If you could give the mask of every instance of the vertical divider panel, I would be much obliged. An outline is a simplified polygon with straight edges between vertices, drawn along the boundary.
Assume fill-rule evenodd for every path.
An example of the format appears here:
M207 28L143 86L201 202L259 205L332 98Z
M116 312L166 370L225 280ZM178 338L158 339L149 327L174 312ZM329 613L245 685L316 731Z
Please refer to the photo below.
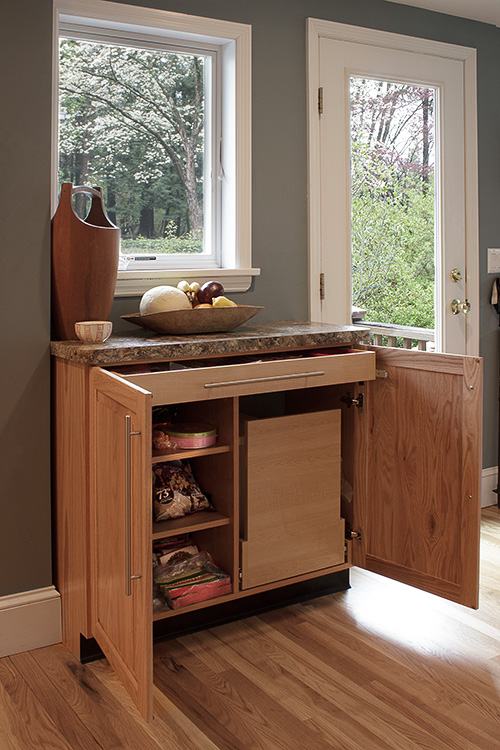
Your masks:
M203 490L211 494L215 509L232 519L229 525L196 532L196 539L200 546L212 554L215 561L224 571L230 574L233 582L233 591L237 590L239 567L238 533L239 527L238 486L238 447L239 443L238 428L238 397L230 397L204 402L197 402L183 406L182 413L187 419L211 423L217 427L218 442L229 445L232 450L222 454L194 457L190 461L195 477Z

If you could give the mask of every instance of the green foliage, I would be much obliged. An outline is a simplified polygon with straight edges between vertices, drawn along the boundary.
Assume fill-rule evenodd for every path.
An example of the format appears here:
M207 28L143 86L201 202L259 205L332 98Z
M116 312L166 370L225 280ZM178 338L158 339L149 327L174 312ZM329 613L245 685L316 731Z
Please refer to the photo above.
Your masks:
M425 193L418 185L403 186L396 171L381 166L382 179L368 189L355 191L352 200L352 248L353 304L366 310L366 320L427 328L434 328L434 197L431 183ZM355 168L358 174L363 173L362 164Z
M175 236L175 228L171 225L167 231L165 236L159 239L145 238L140 235L133 239L122 239L121 244L122 254L172 254L181 253L194 254L203 252L203 240L201 234L188 233L181 237Z

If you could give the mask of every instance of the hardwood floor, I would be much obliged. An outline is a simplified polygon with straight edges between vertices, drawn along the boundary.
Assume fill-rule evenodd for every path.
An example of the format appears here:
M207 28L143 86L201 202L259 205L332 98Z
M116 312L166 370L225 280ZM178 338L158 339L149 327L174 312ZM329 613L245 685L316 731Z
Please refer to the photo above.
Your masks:
M155 718L149 726L143 723L105 660L82 667L61 644L0 659L0 750L55 749L88 750L130 748L137 750L249 750L282 748L288 750L495 750L500 744L500 513L495 507L483 511L480 610L473 611L364 571L353 569L350 590L155 645Z

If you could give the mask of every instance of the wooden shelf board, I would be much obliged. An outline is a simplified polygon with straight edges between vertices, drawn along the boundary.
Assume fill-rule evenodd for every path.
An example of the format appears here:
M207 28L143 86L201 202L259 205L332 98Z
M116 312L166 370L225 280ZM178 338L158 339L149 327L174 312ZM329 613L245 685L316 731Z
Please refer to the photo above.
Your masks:
M184 450L172 450L165 452L153 450L152 464L197 457L231 452L231 446L226 444L216 444L208 447L204 448Z
M179 534L187 533L222 526L229 525L231 521L229 517L219 512L205 511L199 511L199 512L179 518L157 522L153 523L153 528L152 539L156 539L173 536Z
M166 608L153 613L153 620L155 621L169 618L187 612L243 598L277 588L277 583L281 586L291 585L299 582L342 571L352 567L351 562L345 562L338 565L309 572L309 573L280 581L267 584L248 589L238 590L235 592L177 609L172 609Z
M234 595L232 593L210 599L187 606L176 609L172 609L166 608L153 613L153 621L166 619L175 615L182 614L188 611L192 611L206 607L211 605L223 603L234 599Z

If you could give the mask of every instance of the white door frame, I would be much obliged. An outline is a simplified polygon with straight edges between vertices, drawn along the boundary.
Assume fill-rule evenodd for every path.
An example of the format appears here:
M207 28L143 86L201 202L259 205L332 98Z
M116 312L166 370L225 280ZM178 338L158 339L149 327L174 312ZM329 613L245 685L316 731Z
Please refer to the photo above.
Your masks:
M462 62L464 73L465 136L465 233L466 273L468 292L471 308L468 318L467 354L479 355L479 255L478 202L476 63L476 49L461 46L312 18L307 18L307 109L308 131L308 208L309 288L309 316L312 321L322 321L322 304L319 293L321 266L321 170L320 147L320 118L318 114L318 90L320 86L319 55L319 44L320 38L337 40L443 57Z

